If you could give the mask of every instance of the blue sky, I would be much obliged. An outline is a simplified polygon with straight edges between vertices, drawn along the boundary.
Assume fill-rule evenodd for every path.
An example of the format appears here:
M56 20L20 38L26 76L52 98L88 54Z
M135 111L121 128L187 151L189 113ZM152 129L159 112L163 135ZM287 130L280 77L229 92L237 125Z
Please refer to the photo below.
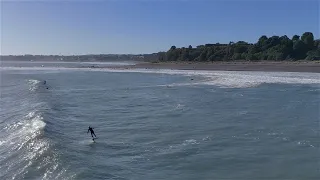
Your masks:
M261 0L154 0L101 0L59 1L43 0L41 1L25 1L1 2L1 54L56 54L69 55L73 54L142 53L149 53L168 50L173 44L178 47L190 45L194 46L207 43L225 42L242 40L254 43L261 35L287 35L291 38L295 34L301 35L305 31L314 32L315 38L319 38L319 0L269 0L265 1Z

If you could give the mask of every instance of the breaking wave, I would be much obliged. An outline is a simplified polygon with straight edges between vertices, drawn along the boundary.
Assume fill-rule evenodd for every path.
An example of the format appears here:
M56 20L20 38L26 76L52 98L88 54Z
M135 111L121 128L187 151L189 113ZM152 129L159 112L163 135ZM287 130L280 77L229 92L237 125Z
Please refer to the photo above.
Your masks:
M157 69L127 69L105 68L80 68L48 67L2 67L1 70L42 70L50 72L51 71L57 72L58 71L92 71L115 72L127 72L142 73L165 74L174 75L193 76L197 76L202 77L202 79L188 83L174 84L171 85L177 86L200 85L216 85L221 87L234 88L241 88L254 87L260 85L264 83L275 84L275 83L282 84L307 84L320 85L320 73L292 72L272 72L250 71L215 71L193 70L179 70ZM34 80L30 80L30 84L33 86L40 82Z
M289 72L269 72L247 71L217 71L183 70L155 70L137 69L121 70L109 69L108 72L126 72L149 73L158 73L176 75L192 76L196 76L203 77L202 79L195 82L185 83L181 83L171 84L174 86L200 85L216 85L221 87L234 88L241 88L254 87L260 85L264 83L273 84L307 84L320 85L320 73L311 73Z

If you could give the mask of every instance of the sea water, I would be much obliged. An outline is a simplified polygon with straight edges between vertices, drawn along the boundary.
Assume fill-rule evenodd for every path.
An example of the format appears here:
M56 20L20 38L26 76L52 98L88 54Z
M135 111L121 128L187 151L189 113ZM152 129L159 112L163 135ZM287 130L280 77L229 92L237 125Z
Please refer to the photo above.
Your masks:
M37 63L29 64L16 62L3 65L0 70L1 75L0 126L0 179L175 179L179 180L194 179L320 179L319 146L319 116L320 74L314 73L196 71L128 69L128 70L101 68L83 68L81 63ZM87 132L88 126L93 126L98 138L94 143Z

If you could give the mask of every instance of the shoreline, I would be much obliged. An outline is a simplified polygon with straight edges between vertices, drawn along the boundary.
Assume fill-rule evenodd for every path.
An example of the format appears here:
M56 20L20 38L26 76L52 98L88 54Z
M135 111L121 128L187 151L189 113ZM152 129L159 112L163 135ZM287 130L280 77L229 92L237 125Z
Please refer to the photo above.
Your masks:
M125 65L113 67L113 68L120 69L161 69L182 70L196 70L219 71L249 71L272 72L303 72L320 73L320 62L318 61L313 62L307 61L297 61L293 62L285 61L279 62L273 61L260 61L256 62L240 61L235 62L215 62L211 63L211 62L207 63L199 62L171 62L151 63L147 62L143 63L139 63L134 65Z

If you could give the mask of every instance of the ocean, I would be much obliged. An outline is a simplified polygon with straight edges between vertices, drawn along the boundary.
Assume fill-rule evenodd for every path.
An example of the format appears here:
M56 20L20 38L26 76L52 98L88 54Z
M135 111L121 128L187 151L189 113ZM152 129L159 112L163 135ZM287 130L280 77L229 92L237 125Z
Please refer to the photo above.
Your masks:
M250 179L295 180L320 179L319 143L320 121L320 73L203 71L96 68L86 68L87 64L99 67L118 65L116 62L108 63L18 62L2 62L0 70L1 75L0 124L0 179L57 179L98 180L103 179L132 180L167 179L174 180L197 179L210 179L245 180ZM93 142L91 136L87 134L88 126L92 126L98 138Z

